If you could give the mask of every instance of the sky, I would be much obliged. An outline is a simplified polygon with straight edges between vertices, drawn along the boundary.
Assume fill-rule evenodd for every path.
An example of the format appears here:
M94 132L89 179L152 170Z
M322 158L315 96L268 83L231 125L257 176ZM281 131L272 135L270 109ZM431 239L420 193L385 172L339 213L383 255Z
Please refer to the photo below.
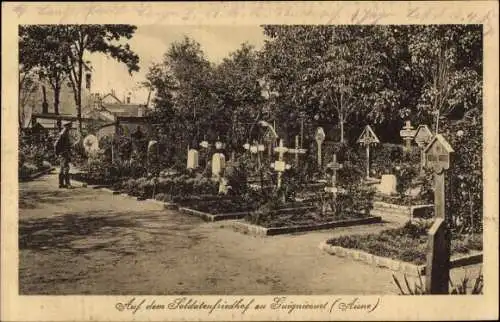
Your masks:
M140 71L129 75L126 65L118 62L101 54L92 54L88 56L94 69L92 76L92 92L104 94L109 93L114 89L118 98L123 99L128 92L132 92L131 103L143 104L147 101L148 91L142 88L137 84L145 80L145 76L151 63L161 61L164 54L173 42L181 40L187 36L199 42L208 60L215 63L219 62L231 52L239 48L242 43L247 42L259 49L263 46L264 36L259 25L245 26L240 25L234 26L195 25L189 26L143 25L138 27L133 37L128 42L131 48L139 57L139 63Z

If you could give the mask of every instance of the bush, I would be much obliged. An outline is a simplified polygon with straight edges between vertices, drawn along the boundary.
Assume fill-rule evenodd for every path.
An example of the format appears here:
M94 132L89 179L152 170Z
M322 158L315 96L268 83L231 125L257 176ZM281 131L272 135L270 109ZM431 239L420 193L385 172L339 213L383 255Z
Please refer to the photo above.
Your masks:
M453 229L460 233L480 233L483 228L483 182L482 177L483 173L482 164L482 128L481 117L469 120L465 120L452 124L442 124L443 135L448 141L454 150L451 167L446 174L446 195L447 207L446 212L452 215Z

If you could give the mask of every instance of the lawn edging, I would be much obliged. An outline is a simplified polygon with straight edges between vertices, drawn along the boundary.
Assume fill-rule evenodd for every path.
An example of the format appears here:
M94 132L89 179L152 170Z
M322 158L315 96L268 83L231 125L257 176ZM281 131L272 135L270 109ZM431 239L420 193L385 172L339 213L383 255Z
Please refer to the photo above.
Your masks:
M434 205L432 204L405 205L400 205L386 202L382 201L373 201L373 209L379 211L390 210L394 213L399 213L404 216L411 220L412 219L422 217L427 209L433 209Z
M358 225L380 223L383 219L379 216L371 216L366 218L355 219L339 221L334 221L320 224L310 225L301 225L281 227L272 227L268 228L261 226L252 224L242 221L234 221L230 224L234 230L242 233L257 236L270 236L293 233L300 232L304 232L328 229Z
M136 197L119 191L113 190L109 188L97 185L93 185L89 186L84 182L78 181L80 180L73 179L72 181L81 185L86 188L94 189L98 189L112 194L115 195L119 195L123 197L139 200L137 201L144 201L149 202L160 205L164 207L164 209L171 210L176 210L180 207L177 204L173 203L165 202L158 200L149 198L140 200Z
M34 173L28 176L23 178L19 178L20 183L21 182L24 182L31 181L42 176L46 174L48 174L56 170L56 168L54 167L51 167L44 169Z
M355 260L364 262L370 265L387 268L393 271L405 273L412 276L425 275L425 269L426 265L419 265L376 255L360 250L341 247L328 244L326 240L320 243L319 248L329 254L338 256L351 258ZM450 260L450 268L454 268L476 264L483 262L483 254L480 253L455 257Z
M229 220L240 219L251 213L251 211L248 211L229 213L213 214L200 211L187 207L181 207L177 209L183 213L196 216L201 218L207 221L214 221Z

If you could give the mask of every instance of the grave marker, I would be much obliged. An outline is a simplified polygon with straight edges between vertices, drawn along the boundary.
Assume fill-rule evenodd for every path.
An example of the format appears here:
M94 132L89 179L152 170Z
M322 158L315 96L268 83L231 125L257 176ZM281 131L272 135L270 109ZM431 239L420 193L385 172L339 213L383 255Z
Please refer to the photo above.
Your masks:
M274 151L278 153L278 160L274 162L271 166L278 173L277 176L277 186L278 190L281 187L282 173L287 170L290 169L290 165L286 163L283 159L284 159L284 155L289 149L283 145L283 139L280 139L280 141L279 146L274 149Z
M396 186L397 188L397 179L395 175L391 174L386 174L381 176L381 181L379 185L378 183L377 190L381 193L387 195L397 194Z
M277 138L274 134L269 127L268 127L263 137L263 140L266 144L268 148L268 154L271 159L272 156L272 149L275 142Z
M366 178L370 178L370 145L380 143L379 139L378 138L373 131L369 125L367 125L361 134L357 141L359 143L365 145L366 149Z
M198 151L194 149L190 149L188 150L187 165L187 169L197 169L199 166Z
M427 145L432 138L433 135L427 125L419 125L416 131L416 133L414 139L416 143L421 150L421 173L425 172L424 171L426 160L425 153L424 151Z
M299 143L299 136L295 136L295 149L289 149L288 152L291 153L295 154L295 166L297 167L299 163L299 154L304 154L306 153L306 149L304 149L300 148Z
M333 170L331 181L331 185L330 187L326 187L323 189L327 192L333 193L334 194L338 192L338 188L336 187L337 171L341 169L343 165L339 163L337 163L337 159L336 154L333 154L333 161L327 164L326 167Z
M426 166L434 171L434 195L435 221L428 233L429 238L427 259L426 276L426 286L430 294L448 294L448 288L450 264L450 249L451 239L448 224L449 220L446 215L445 210L445 172L449 169L451 160L451 155L454 151L442 135L437 134L429 143L425 149L426 161Z
M219 179L221 174L225 167L225 158L224 154L220 153L214 153L212 157L212 177L215 179Z
M406 144L405 145L405 149L406 151L410 151L411 149L411 141L412 141L414 137L416 132L412 126L410 121L406 121L405 125L403 128L400 132L400 136L402 137Z
M322 164L322 145L324 141L326 136L324 131L322 127L318 127L315 135L315 139L318 147L317 157L318 167L321 168Z

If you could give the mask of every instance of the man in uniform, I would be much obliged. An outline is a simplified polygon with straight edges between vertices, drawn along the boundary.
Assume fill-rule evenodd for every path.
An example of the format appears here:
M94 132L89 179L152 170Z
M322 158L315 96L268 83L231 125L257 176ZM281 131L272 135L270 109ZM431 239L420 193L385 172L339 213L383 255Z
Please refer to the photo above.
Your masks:
M72 126L72 122L68 121L63 123L63 129L59 134L56 140L55 145L55 153L59 158L60 163L59 184L59 188L72 188L70 181L70 174L69 174L71 158L71 149L72 147L70 135L70 130Z

